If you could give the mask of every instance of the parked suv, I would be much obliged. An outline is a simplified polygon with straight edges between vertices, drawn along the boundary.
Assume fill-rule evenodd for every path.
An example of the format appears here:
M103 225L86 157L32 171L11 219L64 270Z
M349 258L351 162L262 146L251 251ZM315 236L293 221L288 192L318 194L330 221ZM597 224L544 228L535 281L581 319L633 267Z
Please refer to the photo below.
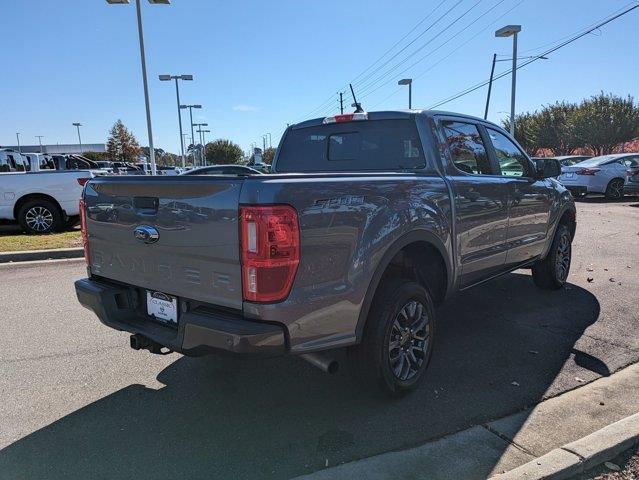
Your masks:
M158 353L175 351L194 356L223 351L239 354L297 355L330 373L337 369L333 349L346 347L362 378L397 394L415 388L429 364L437 330L434 306L457 292L519 268L530 268L535 285L548 290L560 289L567 281L576 222L573 197L554 177L561 173L556 159L533 163L511 136L497 125L474 117L435 111L395 111L347 114L311 120L288 127L273 160L272 175L145 177L98 177L86 184L81 207L84 243L89 276L75 283L79 303L92 310L105 325L131 333L131 347Z

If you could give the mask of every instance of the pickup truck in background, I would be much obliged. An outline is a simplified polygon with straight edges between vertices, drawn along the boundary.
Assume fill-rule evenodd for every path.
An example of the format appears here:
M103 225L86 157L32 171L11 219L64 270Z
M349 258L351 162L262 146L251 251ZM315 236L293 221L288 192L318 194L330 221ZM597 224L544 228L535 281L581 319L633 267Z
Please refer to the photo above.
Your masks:
M84 184L94 176L92 172L79 170L69 171L56 171L50 170L46 171L24 173L16 172L0 174L0 220L17 221L25 232L35 234L42 234L60 231L77 223L79 219L79 202Z
M333 350L346 347L360 378L378 384L396 395L415 387L429 364L436 332L435 305L457 292L518 268L531 268L534 284L545 289L560 289L566 281L571 262L571 244L576 225L575 206L570 193L554 178L561 172L557 160L533 162L507 132L492 123L464 115L434 111L415 110L348 114L306 121L287 128L274 159L271 176L96 177L85 186L81 209L81 221L89 276L75 283L78 300L107 326L131 333L131 347L158 353L174 351L193 356L222 351L240 354L297 355L330 373L338 369Z

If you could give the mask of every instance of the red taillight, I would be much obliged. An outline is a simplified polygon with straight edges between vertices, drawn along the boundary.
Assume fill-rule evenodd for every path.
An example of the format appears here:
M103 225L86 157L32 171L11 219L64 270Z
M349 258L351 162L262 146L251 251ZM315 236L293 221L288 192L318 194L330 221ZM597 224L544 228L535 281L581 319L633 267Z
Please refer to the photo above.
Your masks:
M240 208L240 222L243 298L248 301L261 302L271 302L283 300L290 292L300 260L300 247L298 215L293 207L286 205L274 205L272 206L245 206Z
M83 186L91 179L89 178L77 178L77 181L79 185Z
M583 169L577 171L576 174L579 175L588 175L593 176L601 169L595 168L581 168Z
M81 233L83 245L85 261L86 261L87 265L90 265L90 257L86 218L86 204L82 198L79 203L80 222L81 228Z

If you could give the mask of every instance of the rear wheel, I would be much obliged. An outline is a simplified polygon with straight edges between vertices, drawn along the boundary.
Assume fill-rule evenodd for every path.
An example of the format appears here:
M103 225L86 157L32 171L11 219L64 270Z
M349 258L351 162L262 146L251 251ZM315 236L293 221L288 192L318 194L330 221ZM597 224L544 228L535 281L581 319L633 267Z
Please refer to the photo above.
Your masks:
M572 240L569 227L564 224L559 224L548 255L542 260L533 265L532 270L532 277L534 282L539 288L551 290L556 290L562 287L566 283L570 269L571 259L571 242Z
M416 388L429 363L433 347L435 328L435 320L433 303L430 295L424 287L412 281L403 279L393 279L383 284L376 295L368 317L362 341L354 350L356 366L359 378L378 385L385 391L394 395L399 395Z
M51 201L44 199L34 199L26 202L20 209L18 215L18 221L25 232L33 234L43 234L61 230L63 227L63 221L62 214L58 207Z
M617 178L610 181L606 189L605 194L606 198L611 199L620 199L623 197L624 189L624 179Z

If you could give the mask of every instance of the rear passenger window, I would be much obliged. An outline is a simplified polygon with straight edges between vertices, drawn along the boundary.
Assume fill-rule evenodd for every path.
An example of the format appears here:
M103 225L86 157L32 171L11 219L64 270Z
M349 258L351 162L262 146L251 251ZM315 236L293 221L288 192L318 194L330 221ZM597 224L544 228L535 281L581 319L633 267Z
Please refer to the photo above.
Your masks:
M500 132L489 128L487 130L491 139L500 168L501 175L506 176L526 176L529 169L527 166L528 161L524 153L507 137Z
M446 141L454 164L457 169L468 174L483 174L488 175L492 174L490 164L484 144L477 126L472 124L453 121L444 121L443 125L446 137Z

